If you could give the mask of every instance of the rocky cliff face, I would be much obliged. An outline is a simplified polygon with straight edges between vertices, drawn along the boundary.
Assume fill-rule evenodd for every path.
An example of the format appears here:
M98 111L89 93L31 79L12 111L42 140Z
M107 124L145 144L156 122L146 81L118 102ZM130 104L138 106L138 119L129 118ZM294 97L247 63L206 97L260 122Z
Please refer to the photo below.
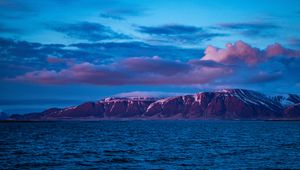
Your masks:
M286 117L288 119L300 118L300 103L287 107L284 111L284 117Z
M35 113L23 115L14 115L9 118L11 119L24 120L46 120L69 119L117 119L121 118L140 119L228 119L226 120L239 119L249 120L256 119L299 119L300 117L300 96L296 95L269 97L257 92L239 89L228 89L214 92L204 92L193 95L177 96L163 99L135 98L109 98L95 102L87 102L78 106L61 109L53 108L40 113ZM284 101L289 101L287 106Z
M31 120L35 120L66 119L70 119L91 118L95 118L99 119L104 118L136 118L141 116L146 110L148 106L156 100L152 98L134 98L136 99L128 98L108 98L95 102L87 102L82 104L78 106L70 107L62 109L54 108L46 110L40 113L34 113L23 115L12 115L10 118L20 120L26 119Z
M274 101L259 93L252 91L236 89L232 89L230 90L225 90L214 92L208 92L200 93L193 95L175 97L159 100L151 104L147 109L145 116L157 116L162 117L179 116L185 118L191 118L214 119L265 119L274 117L278 117L278 118L282 116L283 107Z

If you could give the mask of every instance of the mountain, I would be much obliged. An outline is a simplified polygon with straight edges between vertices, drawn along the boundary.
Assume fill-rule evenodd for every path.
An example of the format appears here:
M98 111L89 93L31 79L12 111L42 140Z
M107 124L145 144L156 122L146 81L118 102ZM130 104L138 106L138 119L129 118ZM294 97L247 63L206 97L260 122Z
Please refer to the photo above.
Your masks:
M271 97L255 91L240 89L225 89L220 91L208 92L203 92L192 95L189 95L170 97L162 99L150 98L108 98L95 102L87 102L80 105L61 109L59 108L52 108L39 113L33 113L22 115L13 115L8 119L15 120L53 120L78 119L82 120L117 119L215 119L238 120L255 120L290 119L288 120L300 119L300 97L296 95L275 96Z
M300 103L287 107L284 111L284 117L293 119L294 118L299 118L300 116L299 117L300 113Z
M277 102L278 102L282 105L286 107L289 106L291 106L295 104L300 103L300 96L295 94L285 94L287 95L282 95L272 96L271 98Z
M217 119L264 119L276 117L280 117L283 110L283 107L276 102L261 94L253 91L237 89L229 89L213 92L204 92L193 95L180 96L159 100L151 104L146 111L145 116L151 116L168 117L178 115L176 116L187 118Z
M91 118L93 119L116 118L137 118L141 117L143 113L145 113L147 107L157 99L153 98L108 98L95 102L87 102L82 104L78 106L69 107L62 109L56 108L52 108L44 111L40 113L33 113L22 115L12 115L10 118L14 120L38 120L71 119L80 119L84 118L87 119Z

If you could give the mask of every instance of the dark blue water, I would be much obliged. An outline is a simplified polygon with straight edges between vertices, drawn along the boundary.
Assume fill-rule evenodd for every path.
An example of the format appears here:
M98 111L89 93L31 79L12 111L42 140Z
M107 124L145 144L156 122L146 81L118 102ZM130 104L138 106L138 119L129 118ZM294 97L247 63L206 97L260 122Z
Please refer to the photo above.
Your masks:
M29 168L46 169L76 169L109 168L118 169L122 168L135 169L147 168L152 169L162 168L166 169L217 168L222 169L231 168L300 168L300 122L296 122L222 121L101 121L97 122L38 122L16 123L0 123L0 169L25 169Z

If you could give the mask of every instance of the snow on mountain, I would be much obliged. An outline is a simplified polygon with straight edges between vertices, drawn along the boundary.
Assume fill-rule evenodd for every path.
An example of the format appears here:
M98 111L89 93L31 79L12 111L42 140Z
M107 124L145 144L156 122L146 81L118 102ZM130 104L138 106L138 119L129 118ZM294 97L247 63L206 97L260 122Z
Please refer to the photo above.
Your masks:
M25 115L14 115L10 117L10 119L17 120L49 120L72 119L117 119L121 118L132 119L173 119L227 119L225 120L240 119L249 120L258 119L262 120L269 119L299 119L300 117L299 109L300 97L297 95L292 94L277 96L267 96L261 93L249 90L239 89L224 89L213 92L203 92L192 95L185 95L163 98L163 99L141 96L143 97L119 97L107 98L94 102L87 102L77 106L68 107L63 109L53 108L40 113L33 113Z

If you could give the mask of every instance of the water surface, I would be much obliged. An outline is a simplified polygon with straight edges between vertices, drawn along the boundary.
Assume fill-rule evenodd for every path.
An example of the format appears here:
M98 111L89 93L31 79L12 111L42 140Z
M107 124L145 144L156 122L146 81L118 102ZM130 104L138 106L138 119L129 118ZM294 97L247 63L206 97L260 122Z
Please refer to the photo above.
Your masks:
M0 169L25 169L29 168L70 169L110 168L117 169L123 168L136 169L146 168L151 169L163 168L168 169L212 168L216 169L235 168L300 168L300 122L242 121L98 121L96 122L19 122L0 123Z

